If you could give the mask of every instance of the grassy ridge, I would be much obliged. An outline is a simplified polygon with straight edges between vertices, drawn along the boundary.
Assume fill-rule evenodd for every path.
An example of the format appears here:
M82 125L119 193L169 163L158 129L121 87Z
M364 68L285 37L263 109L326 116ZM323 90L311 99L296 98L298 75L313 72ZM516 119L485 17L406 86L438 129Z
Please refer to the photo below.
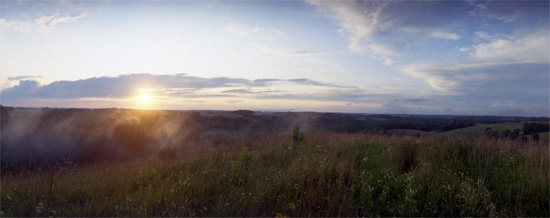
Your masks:
M477 124L476 126L458 129L453 130L442 133L451 136L465 136L465 135L473 137L478 137L484 135L485 135L485 129L490 127L493 131L497 131L500 135L501 134L507 129L511 131L515 129L522 129L522 123L517 122L513 123L509 123L487 124Z
M505 216L549 216L550 189L548 148L546 144L521 144L517 142L482 139L461 140L432 137L417 138L363 134L308 134L306 140L296 144L290 137L275 137L259 141L251 141L241 146L232 145L225 149L188 153L163 150L153 158L123 163L107 163L77 166L68 161L50 169L2 176L1 211L6 216L267 216Z

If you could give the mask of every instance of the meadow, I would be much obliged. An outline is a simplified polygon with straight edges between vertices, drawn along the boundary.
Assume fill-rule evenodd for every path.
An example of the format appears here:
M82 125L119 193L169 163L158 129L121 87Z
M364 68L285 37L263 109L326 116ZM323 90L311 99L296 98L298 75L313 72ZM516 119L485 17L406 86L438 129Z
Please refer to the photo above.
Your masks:
M179 148L164 148L152 156L117 160L77 163L67 159L54 165L3 173L1 180L0 208L2 216L130 216L268 216L273 217L302 216L550 216L550 186L548 142L523 141L482 137L451 137L443 135L428 135L416 137L380 134L375 131L364 133L301 132L297 125L292 131L263 138L230 141L224 146L199 149Z

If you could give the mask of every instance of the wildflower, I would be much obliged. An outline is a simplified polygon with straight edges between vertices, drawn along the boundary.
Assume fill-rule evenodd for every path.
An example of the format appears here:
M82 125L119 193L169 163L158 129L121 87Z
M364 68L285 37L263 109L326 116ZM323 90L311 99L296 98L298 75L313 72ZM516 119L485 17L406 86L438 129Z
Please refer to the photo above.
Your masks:
M5 197L8 198L6 199L11 200L11 197L9 195Z
M276 214L276 218L288 218L288 216L286 214L278 213Z
M294 203L289 203L288 206L288 208L292 210L296 209L296 207Z

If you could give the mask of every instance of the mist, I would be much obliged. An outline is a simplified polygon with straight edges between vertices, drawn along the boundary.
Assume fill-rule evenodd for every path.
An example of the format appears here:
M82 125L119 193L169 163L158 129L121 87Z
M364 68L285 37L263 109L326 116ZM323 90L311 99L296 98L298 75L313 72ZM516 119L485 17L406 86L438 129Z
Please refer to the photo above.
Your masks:
M11 164L30 167L52 165L64 160L70 160L74 162L91 162L107 160L125 160L133 158L150 158L163 149L170 149L176 152L186 152L232 146L245 139L259 139L264 137L289 133L293 125L298 124L305 130L310 128L308 116L292 113L286 116L271 115L267 116L254 116L250 110L247 114L228 112L224 114L202 113L191 111L157 111L122 109L82 109L18 108L2 107L1 144L1 159L2 165Z

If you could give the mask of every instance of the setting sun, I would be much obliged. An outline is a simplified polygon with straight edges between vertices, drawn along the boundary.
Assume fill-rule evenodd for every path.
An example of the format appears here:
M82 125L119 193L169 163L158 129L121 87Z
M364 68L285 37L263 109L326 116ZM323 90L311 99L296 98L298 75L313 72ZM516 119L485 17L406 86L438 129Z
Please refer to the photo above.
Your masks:
M147 94L142 94L139 98L142 103L146 103L150 102L151 98L151 96Z

